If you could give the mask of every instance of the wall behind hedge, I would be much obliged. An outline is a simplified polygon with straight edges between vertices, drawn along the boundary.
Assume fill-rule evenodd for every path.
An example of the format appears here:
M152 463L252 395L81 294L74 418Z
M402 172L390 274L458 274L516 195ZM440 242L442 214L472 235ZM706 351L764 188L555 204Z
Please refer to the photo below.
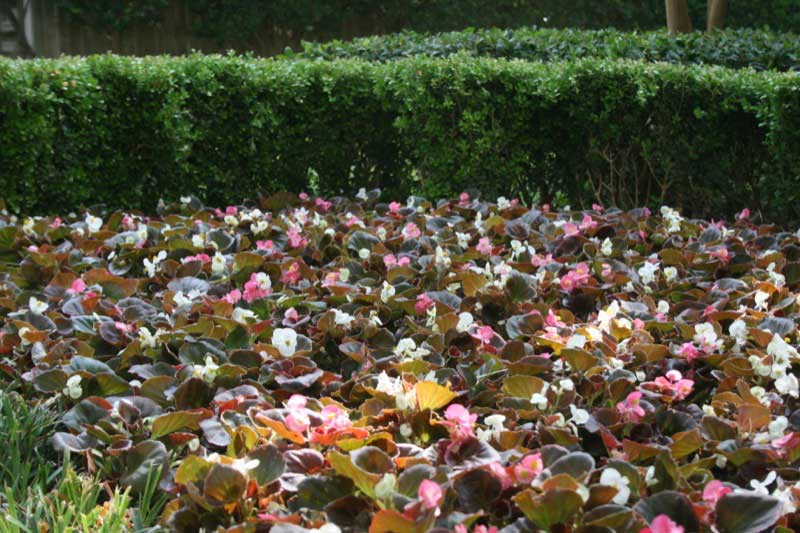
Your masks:
M653 29L665 27L664 0L470 0L138 0L33 0L37 29L35 43L39 55L80 54L112 52L129 54L186 53L194 49L210 52L231 49L269 55L282 52L287 45L299 49L302 40L347 39L362 35L393 33L405 29L423 32L439 32L475 27L513 28L534 25L546 27ZM733 0L728 23L734 27L770 27L774 30L800 32L800 12L796 0ZM696 27L704 28L706 0L689 0Z
M29 212L62 211L85 203L152 208L159 197L172 198L194 192L217 204L239 201L259 190L310 190L316 187L323 193L351 192L362 186L379 186L395 197L417 191L438 197L477 187L490 196L520 194L529 199L589 204L596 200L621 206L679 204L689 212L717 216L740 208L769 206L768 216L799 219L793 191L800 175L800 75L596 60L545 64L454 56L446 59L415 58L382 64L353 61L281 61L195 56L183 59L100 56L81 59L0 62L0 190L12 209Z

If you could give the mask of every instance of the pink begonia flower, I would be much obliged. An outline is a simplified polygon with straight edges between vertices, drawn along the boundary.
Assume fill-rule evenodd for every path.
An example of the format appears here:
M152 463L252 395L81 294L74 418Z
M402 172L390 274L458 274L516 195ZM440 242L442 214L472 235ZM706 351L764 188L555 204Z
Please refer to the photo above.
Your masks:
M389 205L389 209L391 213L395 214L399 213L400 209L401 209L403 205L396 201L392 201Z
M290 307L292 308L287 309L284 314L284 319L288 321L295 322L299 321L299 315L297 311L294 307Z
M505 490L509 488L513 485L513 480L507 471L499 462L493 462L488 465L489 472L490 471L494 477L498 479L501 483L502 490Z
M640 238L643 240L646 240L647 238L647 234L644 230L640 230L638 233Z
M595 203L592 204L592 209L597 212L601 212L605 209L604 208L602 205Z
M418 226L414 223L410 222L403 228L402 233L404 240L416 239L420 237L421 232Z
M115 329L116 329L122 333L131 333L134 329L134 325L130 324L130 325L123 322L117 321L114 323Z
M629 393L624 402L619 402L616 407L618 412L622 415L625 420L630 422L639 423L646 413L640 402L642 397L642 393L638 391Z
M290 397L286 405L290 413L284 417L285 426L291 431L302 433L310 426L310 422L306 408L307 400L303 395L295 394Z
M299 229L293 227L288 230L287 234L289 241L290 247L295 248L301 248L307 246L308 242L302 235Z
M257 250L266 251L270 251L270 252L274 250L274 242L271 240L261 240L256 242L256 244Z
M542 211L545 213L549 213L551 209L551 208L550 204L543 204L542 207Z
M263 298L271 294L271 287L268 275L257 273L253 272L249 280L244 285L243 297L246 302L251 303L256 300Z
M672 370L666 373L666 377L657 377L654 382L656 386L660 389L662 393L673 393L675 399L682 400L690 394L693 388L694 382L693 380L683 379L682 374L676 370Z
M298 195L301 201L307 201L309 197L307 193L303 192L302 192Z
M534 254L531 260L532 265L539 267L545 266L553 262L552 254L546 254L545 256L541 256L537 254Z
M495 337L495 333L491 326L482 326L477 328L470 332L472 338L484 344L490 344Z
M435 510L437 517L440 511L439 506L443 500L443 493L439 484L434 481L426 479L419 485L418 492L418 497L421 502L422 508L426 510Z
M591 216L587 214L583 218L578 228L583 231L592 229L597 228L598 222L594 220Z
M328 272L325 277L322 284L323 287L329 287L336 286L340 276L340 274L338 271Z
M321 211L326 212L332 207L332 202L324 200L325 199L320 198L316 198L315 200L315 204Z
M578 234L579 234L579 227L575 224L572 222L567 222L563 227L565 236L574 236Z
M349 228L353 226L358 226L363 225L363 222L359 217L355 216L351 216L345 223L345 225Z
M453 437L457 440L462 440L468 437L474 436L472 428L477 419L477 414L470 414L467 408L459 404L451 404L445 412L445 419L452 425L454 432Z
M48 227L54 229L60 228L63 224L63 220L59 217L55 217Z
M715 250L709 252L709 255L716 258L720 260L720 262L726 265L730 262L731 258L730 253L727 248L723 246Z
M544 467L540 452L525 456L513 469L514 475L518 483L529 484L543 471Z
M210 256L204 253L200 253L195 255L182 258L182 263L185 264L194 261L198 261L204 264L210 262L211 260Z
M554 327L566 327L566 324L558 318L558 316L554 313L552 309L548 309L548 314L546 318L546 325Z
M465 192L462 192L459 196L459 205L461 206L465 206L469 204L470 198L469 194Z
M71 295L76 295L84 292L88 288L82 278L78 277L73 282L70 287L66 292Z
M239 302L242 298L242 292L237 289L232 289L229 293L222 297L222 300L233 305Z
M686 358L686 360L690 363L701 356L700 351L696 348L692 342L684 342L678 351L678 354Z
M281 281L285 284L292 285L297 284L300 280L302 276L299 263L296 262L291 265L287 271L282 274Z
M323 421L323 428L327 430L336 431L344 431L353 426L347 412L337 405L333 404L331 405L327 405L321 410L321 414Z
M737 220L742 221L748 220L751 215L751 211L748 208L744 208L737 216Z
M634 331L635 330L640 331L645 329L645 322L642 320L637 318L633 320Z
M488 526L481 524L479 524L474 526L472 533L498 533L498 529L497 526ZM457 524L454 529L454 533L468 533L467 527L462 524Z
M648 207L644 207L642 210L643 215L646 217L647 217L651 216L651 211Z
M424 293L417 296L417 299L414 307L415 311L418 315L422 315L426 313L428 309L434 306L435 302L425 293Z
M133 218L129 215L125 215L122 217L121 224L125 230L131 230L135 228L135 222Z
M714 508L719 500L727 494L734 492L731 488L726 486L721 482L717 480L711 480L705 487L702 494L703 501L711 507Z
M639 533L684 533L685 531L684 527L680 526L674 522L665 514L661 514L654 518L649 527L641 529Z
M799 443L798 434L791 432L778 439L773 440L770 444L774 449L784 451L787 449L792 449Z
M575 268L562 277L560 281L561 288L567 292L571 292L587 283L589 279L589 269L587 263L580 263L575 266Z
M611 265L607 263L602 263L601 268L602 266L601 275L604 280L608 281L612 278L613 274L613 271Z
M393 254L390 253L384 256L383 261L387 269L398 267L408 266L411 262L409 257L405 256L398 258Z
M476 247L477 251L483 255L491 255L493 249L491 243L490 239L487 237L482 237L479 241L478 245Z

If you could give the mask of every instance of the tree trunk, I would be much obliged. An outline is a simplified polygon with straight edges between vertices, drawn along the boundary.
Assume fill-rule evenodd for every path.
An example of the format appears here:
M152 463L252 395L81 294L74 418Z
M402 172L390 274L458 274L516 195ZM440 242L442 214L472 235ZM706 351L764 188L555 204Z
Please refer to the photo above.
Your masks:
M707 30L709 33L715 30L724 28L726 18L728 11L728 0L708 0L707 9Z
M693 29L688 10L687 0L665 0L666 4L667 24L668 30L670 34L690 33Z

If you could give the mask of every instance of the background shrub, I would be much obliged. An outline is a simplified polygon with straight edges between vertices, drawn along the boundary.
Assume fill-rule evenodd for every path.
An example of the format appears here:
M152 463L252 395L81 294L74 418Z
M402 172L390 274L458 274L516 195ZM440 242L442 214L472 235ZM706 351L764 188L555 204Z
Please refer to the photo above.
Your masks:
M419 57L381 64L358 61L281 61L199 55L186 58L123 58L111 56L0 62L0 165L0 187L11 209L25 212L62 211L88 203L152 208L157 200L194 192L215 204L239 201L262 189L337 193L378 186L394 197L414 191L439 196L474 187L489 195L520 194L524 199L589 204L595 201L622 206L668 203L680 205L693 214L722 214L747 205L754 209L768 204L771 218L798 218L791 192L800 174L800 82L798 74L597 60L539 63L454 56L443 59Z
M641 33L621 32L613 29L593 30L560 30L529 28L514 30L485 29L427 35L411 32L361 38L350 41L333 41L321 43L304 43L303 53L287 55L295 58L318 59L359 58L372 61L386 61L418 55L445 57L459 53L480 57L515 58L533 61L559 61L586 58L633 59L690 64L714 64L733 68L752 67L757 69L800 70L800 39L794 34L745 29L718 31L710 35L699 32L671 36L662 31Z

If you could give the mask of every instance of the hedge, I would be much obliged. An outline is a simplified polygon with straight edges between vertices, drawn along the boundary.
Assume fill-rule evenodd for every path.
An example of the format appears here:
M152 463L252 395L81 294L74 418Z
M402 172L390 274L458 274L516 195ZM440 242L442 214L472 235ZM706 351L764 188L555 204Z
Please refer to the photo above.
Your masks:
M374 61L386 61L418 55L445 57L458 53L465 53L472 56L522 59L536 61L558 61L585 58L633 59L692 64L715 64L733 68L752 67L757 69L800 70L800 37L790 33L781 34L760 30L728 30L715 32L710 35L699 32L670 37L665 31L639 33L623 32L611 29L597 30L560 30L523 28L515 30L486 29L428 35L411 32L362 38L351 41L334 41L322 43L304 43L304 52L288 56L311 59L359 58Z
M498 27L505 28L534 25L558 28L595 28L614 27L622 30L663 28L665 24L664 0L497 0L489 2L482 0L137 0L45 0L61 9L62 13L94 28L105 31L121 31L138 24L158 25L170 11L170 4L183 4L193 12L193 33L233 46L246 41L254 35L275 28L311 39L325 40L350 34L348 30L358 27L370 34L396 32L404 29L433 32L459 30L469 27ZM727 22L732 27L768 27L781 31L800 31L800 11L795 0L733 0ZM706 0L689 0L690 12L696 27L705 28Z
M489 196L519 194L523 199L588 205L595 201L623 206L669 203L683 206L687 213L720 215L747 205L752 209L769 206L768 216L785 220L800 218L793 193L800 174L800 78L797 74L598 60L555 63L537 63L454 56L446 59L416 58L386 63L356 61L281 61L199 55L186 58L125 58L112 56L0 62L0 190L12 210L24 212L60 212L85 204L104 203L109 206L153 207L157 199L195 193L216 204L239 201L261 190L283 189L326 193L351 192L360 187L379 187L395 198L416 190L436 197L474 188Z

